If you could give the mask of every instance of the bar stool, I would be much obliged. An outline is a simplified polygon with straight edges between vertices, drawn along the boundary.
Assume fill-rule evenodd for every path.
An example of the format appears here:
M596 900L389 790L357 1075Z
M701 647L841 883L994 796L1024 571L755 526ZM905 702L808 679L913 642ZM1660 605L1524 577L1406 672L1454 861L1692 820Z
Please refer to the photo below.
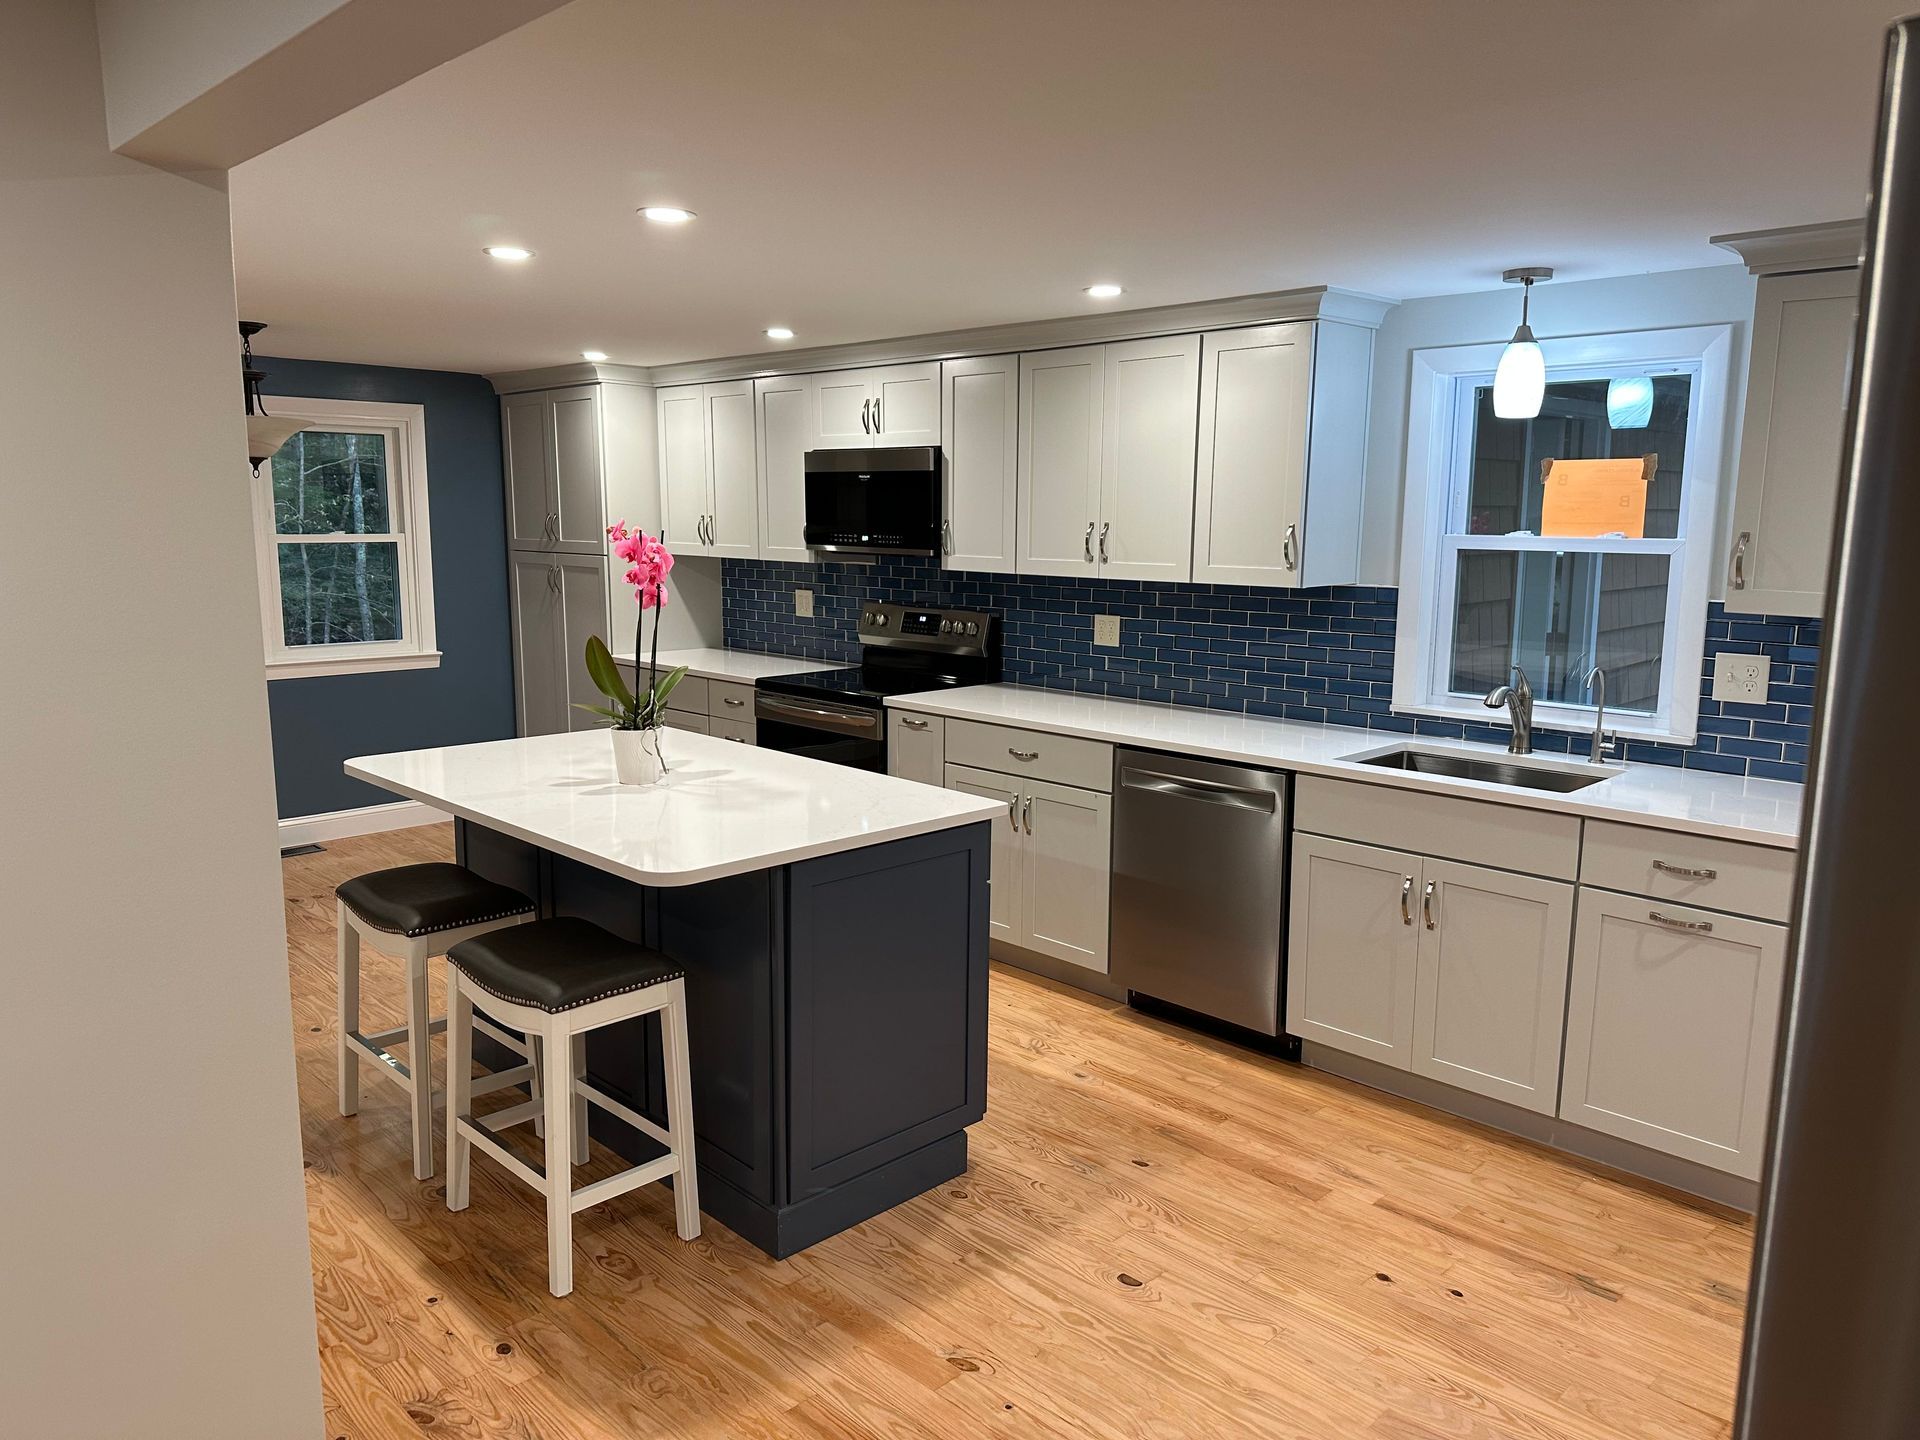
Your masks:
M683 971L664 955L626 941L583 919L561 916L463 941L448 950L448 1097L446 1203L451 1212L468 1208L472 1146L477 1146L546 1198L550 1292L563 1297L573 1289L571 1234L574 1213L672 1175L677 1233L685 1241L700 1235ZM659 1012L667 1092L668 1125L664 1129L585 1080L584 1037L594 1029ZM476 1118L472 1113L471 1037L477 1010L524 1033L536 1046L543 1072L543 1097ZM570 1169L585 1159L584 1111L590 1101L666 1147L668 1154L575 1189ZM494 1134L544 1114L543 1167L535 1170L497 1139Z
M359 1106L359 1061L366 1058L410 1095L414 1176L425 1181L433 1175L431 1034L446 1030L446 1019L428 1013L428 961L459 943L533 918L535 903L518 890L483 879L460 865L435 862L369 872L337 886L337 964L338 1100L341 1115L354 1116ZM368 1035L360 1031L360 947L363 940L378 952L406 961L408 977L406 1025ZM529 1060L529 1064L488 1077L490 1089L535 1081L539 1075L526 1041L490 1025L486 1033ZM401 1062L387 1047L404 1040L408 1058Z

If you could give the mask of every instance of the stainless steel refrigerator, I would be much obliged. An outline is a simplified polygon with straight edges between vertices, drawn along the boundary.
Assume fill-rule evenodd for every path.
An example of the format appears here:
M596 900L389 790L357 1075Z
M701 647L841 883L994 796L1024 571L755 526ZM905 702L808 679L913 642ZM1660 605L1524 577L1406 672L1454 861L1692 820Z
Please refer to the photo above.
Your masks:
M1735 1433L1744 1440L1904 1440L1920 1433L1920 835L1920 376L1920 20L1908 19L1889 31L1843 467L1842 508L1831 572L1783 1048L1759 1223Z

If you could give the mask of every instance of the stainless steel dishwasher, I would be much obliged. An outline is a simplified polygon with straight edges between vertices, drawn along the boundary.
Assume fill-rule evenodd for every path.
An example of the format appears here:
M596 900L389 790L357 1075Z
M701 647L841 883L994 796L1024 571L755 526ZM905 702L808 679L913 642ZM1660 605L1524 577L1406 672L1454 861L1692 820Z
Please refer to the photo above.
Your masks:
M1110 977L1128 990L1270 1036L1280 1035L1280 1000L1283 990L1288 778L1286 774L1120 747L1114 754Z

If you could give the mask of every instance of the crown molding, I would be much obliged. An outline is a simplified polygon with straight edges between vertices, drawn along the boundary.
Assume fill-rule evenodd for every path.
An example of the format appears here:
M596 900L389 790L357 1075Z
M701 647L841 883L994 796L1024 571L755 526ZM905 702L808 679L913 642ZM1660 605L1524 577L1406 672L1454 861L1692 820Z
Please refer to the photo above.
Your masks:
M648 367L599 362L578 361L558 366L490 374L486 377L498 395L598 383L653 385L652 372Z
M1855 219L1712 236L1709 243L1738 255L1753 275L1769 275L1859 267L1865 242L1865 220Z

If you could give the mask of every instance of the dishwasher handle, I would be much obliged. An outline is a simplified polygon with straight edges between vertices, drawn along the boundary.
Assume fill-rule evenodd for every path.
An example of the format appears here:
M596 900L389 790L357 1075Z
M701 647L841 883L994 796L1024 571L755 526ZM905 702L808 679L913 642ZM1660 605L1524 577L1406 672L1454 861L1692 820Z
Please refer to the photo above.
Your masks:
M1127 766L1121 770L1121 783L1124 788L1270 814L1276 811L1278 798L1274 791L1230 785L1222 782Z

